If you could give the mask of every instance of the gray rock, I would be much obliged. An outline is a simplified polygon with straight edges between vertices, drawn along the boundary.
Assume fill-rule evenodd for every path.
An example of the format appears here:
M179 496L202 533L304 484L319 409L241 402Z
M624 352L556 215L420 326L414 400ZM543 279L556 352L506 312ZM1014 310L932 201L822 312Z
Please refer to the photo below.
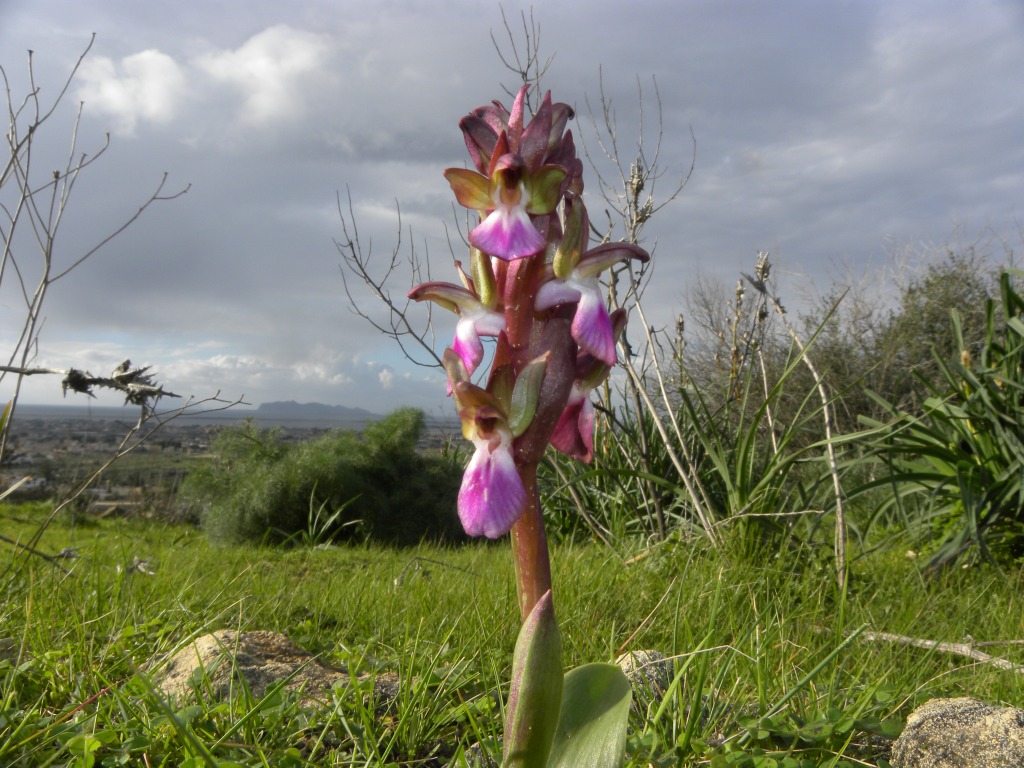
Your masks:
M465 752L462 759L454 759L448 764L447 768L499 768L499 763L496 759L492 759L486 751L478 744L472 744Z
M262 698L273 684L283 681L285 689L298 693L307 704L322 704L330 701L334 685L357 683L367 692L371 685L376 708L386 707L398 697L398 676L391 673L353 678L346 670L326 665L279 633L264 631L238 632L234 630L221 630L196 638L157 667L157 684L166 695L178 699L191 696L195 690L210 691L215 698L229 698L247 689L255 699Z
M1024 764L1024 709L992 706L973 698L933 699L919 707L908 717L906 728L893 745L891 762L894 768L1021 768Z
M645 649L621 654L616 660L631 685L633 693L632 709L642 716L654 706L661 703L676 677L674 661L657 650ZM703 731L713 719L719 720L729 708L721 702L714 690L700 694L698 725ZM689 719L694 696L693 691L688 691L680 685L678 693L684 702L684 718ZM709 737L709 744L724 739L724 735L717 728Z
M673 680L674 674L674 663L657 650L639 650L621 654L616 660L632 687L636 697L655 698L660 700Z
M14 638L0 638L0 661L6 661L13 665L17 665L22 659L23 650L19 641ZM27 652L25 656L27 659Z

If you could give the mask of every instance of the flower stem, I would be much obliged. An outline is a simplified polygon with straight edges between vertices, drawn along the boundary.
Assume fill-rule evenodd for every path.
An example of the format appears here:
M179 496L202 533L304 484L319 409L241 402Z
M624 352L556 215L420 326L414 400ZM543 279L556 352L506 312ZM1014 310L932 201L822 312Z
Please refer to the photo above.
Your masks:
M511 529L511 536L518 596L522 620L526 619L538 601L551 587L551 575L549 555L537 485L537 463L519 464L519 470L527 495L527 509Z

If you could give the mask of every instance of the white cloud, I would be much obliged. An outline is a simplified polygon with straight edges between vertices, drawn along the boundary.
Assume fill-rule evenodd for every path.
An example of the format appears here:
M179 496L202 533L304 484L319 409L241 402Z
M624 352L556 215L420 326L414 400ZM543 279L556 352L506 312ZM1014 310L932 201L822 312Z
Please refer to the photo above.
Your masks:
M122 58L119 66L107 56L88 59L82 65L81 77L83 82L77 96L89 106L118 117L118 128L131 135L140 121L165 123L174 118L185 94L185 76L173 58L158 50L150 49Z
M322 68L330 49L327 36L294 29L286 25L275 25L252 37L237 49L221 51L201 57L196 63L213 78L236 89L243 97L243 119L252 123L262 123L301 115L305 104L304 94L313 90L307 87L309 77Z
M233 397L256 390L278 379L279 369L269 362L251 355L220 354L207 357L185 357L160 363L160 377L170 390L189 395L206 396L221 390L226 396ZM183 386L189 389L184 392L178 392Z
M382 368L378 374L378 379L383 389L391 389L395 382L395 374L393 370L389 368Z
M311 359L294 365L294 375L298 382L328 385L345 385L353 383L353 379L348 373L338 370L339 360L337 355L329 354L322 356L315 356Z

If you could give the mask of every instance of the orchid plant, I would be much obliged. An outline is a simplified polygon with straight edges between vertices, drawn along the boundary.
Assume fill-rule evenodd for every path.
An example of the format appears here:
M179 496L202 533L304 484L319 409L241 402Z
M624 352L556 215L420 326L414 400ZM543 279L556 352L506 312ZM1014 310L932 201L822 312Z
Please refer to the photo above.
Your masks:
M522 87L509 111L499 101L472 111L459 122L474 168L450 168L444 173L460 205L479 213L480 221L469 233L468 271L456 261L459 283L427 282L412 289L410 299L433 301L458 315L454 340L443 356L449 391L458 409L464 437L475 446L458 495L458 513L467 534L495 539L510 532L522 626L516 646L504 741L504 766L621 766L631 691L620 669L612 664L589 664L562 675L560 636L554 610L548 548L537 486L537 468L548 446L587 463L593 456L594 407L588 394L605 380L617 360L617 341L626 324L626 310L607 311L599 281L599 273L624 260L646 261L649 255L635 244L606 243L588 249L589 221L583 198L582 164L566 124L575 115L569 104L553 103L548 92L531 120L525 115L527 87ZM486 354L482 336L496 339L485 387L473 382Z

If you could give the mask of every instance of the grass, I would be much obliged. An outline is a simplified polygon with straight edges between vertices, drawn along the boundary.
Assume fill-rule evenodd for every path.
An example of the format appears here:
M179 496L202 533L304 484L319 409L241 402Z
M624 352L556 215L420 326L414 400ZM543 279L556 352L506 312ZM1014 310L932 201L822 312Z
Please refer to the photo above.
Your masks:
M56 520L37 547L47 553L75 546L79 559L61 561L70 574L38 558L0 549L0 638L6 638L6 659L0 662L0 764L11 766L304 766L443 765L477 741L495 745L518 621L508 545L399 549L354 546L336 549L217 548L194 528L139 520L82 520ZM665 545L629 565L601 544L558 546L553 553L554 582L567 666L613 658L621 648L653 648L675 658L675 678L664 700L639 694L631 721L627 765L885 765L876 734L892 734L914 706L936 696L970 694L993 703L1024 700L1024 676L948 654L849 637L860 627L946 642L1007 640L1023 636L1020 579L983 568L949 571L931 582L921 579L916 564L898 553L878 553L855 560L847 594L837 594L827 570L828 557L805 552L745 567L695 542ZM394 708L382 714L350 687L335 689L332 700L312 709L281 689L224 702L200 692L196 701L164 702L148 674L154 661L196 635L223 628L276 630L330 662L368 671L399 671L402 687ZM47 510L29 505L0 508L5 536L26 541ZM1020 645L985 650L1024 664ZM128 571L137 557L153 565L153 575Z

